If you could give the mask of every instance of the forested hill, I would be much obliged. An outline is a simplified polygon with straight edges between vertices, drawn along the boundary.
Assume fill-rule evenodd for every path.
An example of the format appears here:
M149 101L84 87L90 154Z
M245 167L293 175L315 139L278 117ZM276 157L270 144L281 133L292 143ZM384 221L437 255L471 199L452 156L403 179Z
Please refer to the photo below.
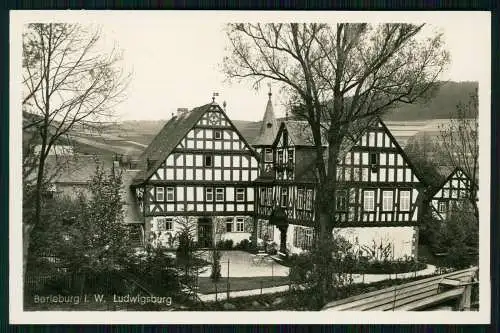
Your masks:
M478 82L444 82L441 86L433 98L426 103L422 104L421 103L408 105L409 104L402 105L387 114L383 117L386 120L400 121L413 120L449 119L456 111L456 105L461 102L466 103L471 95L478 86Z

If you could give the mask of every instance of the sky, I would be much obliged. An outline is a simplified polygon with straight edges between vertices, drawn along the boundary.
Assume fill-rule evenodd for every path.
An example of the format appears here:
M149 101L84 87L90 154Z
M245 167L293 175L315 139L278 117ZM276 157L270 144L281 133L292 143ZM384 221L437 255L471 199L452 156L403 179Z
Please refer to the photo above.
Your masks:
M214 91L220 94L215 100L220 103L227 101L227 113L232 119L256 121L261 119L268 99L268 87L266 83L256 92L249 83L228 83L220 69L227 41L223 28L225 22L248 19L244 12L240 12L236 15L226 12L216 14L196 12L154 12L142 11L133 13L108 11L106 15L89 12L84 15L76 15L75 20L83 20L101 25L104 38L103 45L117 44L123 51L123 67L134 72L127 93L127 100L116 108L118 120L144 119L149 120L169 118L176 109L182 107L192 108L211 102ZM425 33L437 28L444 32L446 44L451 56L451 61L448 70L441 79L457 81L477 81L484 72L484 65L480 60L485 43L481 29L481 18L476 15L445 12L441 15L434 13L405 12L405 20L430 23ZM375 21L402 20L400 15L384 12L375 16L371 13L364 12L355 16L347 16L348 20ZM273 102L277 116L284 115L283 101L277 93L278 85L274 86ZM267 13L259 16L258 21L272 20L287 20L286 12L280 12L278 16ZM313 20L317 15L301 12L295 12L294 20ZM336 19L328 17L323 18L326 22ZM69 21L69 15L63 16ZM250 19L256 17L249 14Z

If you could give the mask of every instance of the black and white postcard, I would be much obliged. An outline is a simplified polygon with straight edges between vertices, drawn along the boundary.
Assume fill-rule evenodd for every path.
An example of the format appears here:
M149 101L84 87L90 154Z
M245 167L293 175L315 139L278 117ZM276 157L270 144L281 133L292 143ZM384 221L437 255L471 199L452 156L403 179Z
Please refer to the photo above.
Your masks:
M10 11L10 319L12 323L372 323L489 323L490 317L489 229L490 225L490 14L486 12L402 12L70 11Z

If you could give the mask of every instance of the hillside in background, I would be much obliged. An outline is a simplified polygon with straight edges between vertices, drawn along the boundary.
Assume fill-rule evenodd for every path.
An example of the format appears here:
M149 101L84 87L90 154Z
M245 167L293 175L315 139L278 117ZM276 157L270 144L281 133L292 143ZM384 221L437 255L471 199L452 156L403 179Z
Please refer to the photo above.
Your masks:
M383 117L387 125L400 144L404 146L409 138L417 134L426 132L432 136L437 136L439 125L447 122L456 109L456 105L460 102L465 102L478 86L477 82L448 82L443 84L433 99L424 104L404 105ZM138 158L143 151L168 120L131 120L117 123L106 124L105 129L100 133L92 133L83 129L76 128L69 134L68 139L74 143L76 153L91 155L96 154L112 158L116 154L123 154L133 159ZM251 145L257 136L262 122L231 120L234 124ZM24 113L24 119L29 118L30 114Z
M417 120L424 120L447 119L452 118L456 111L456 107L460 102L464 103L468 101L469 97L478 87L478 82L444 82L440 87L433 98L426 103L402 105L393 110L383 117L386 120L396 121Z

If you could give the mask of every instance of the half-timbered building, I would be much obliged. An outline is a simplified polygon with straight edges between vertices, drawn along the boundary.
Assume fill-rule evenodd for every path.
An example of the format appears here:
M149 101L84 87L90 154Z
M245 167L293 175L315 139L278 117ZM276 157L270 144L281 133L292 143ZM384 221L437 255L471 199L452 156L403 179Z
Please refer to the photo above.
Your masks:
M430 199L429 206L432 216L437 219L443 221L447 219L452 210L459 208L473 210L471 206L472 200L476 199L474 194L472 192L477 189L477 185L462 168L456 167L440 185L433 189L429 195Z
M259 170L257 154L227 116L224 110L217 103L213 102L191 110L181 109L178 114L169 120L139 158L141 165L133 180L131 187L143 226L145 240L163 244L168 247L176 247L176 236L183 223L192 223L196 224L195 237L200 247L212 247L215 237L222 239L229 238L236 242L250 238L254 223L253 218L255 207L254 181L258 176Z
M333 231L346 238L361 249L365 246L372 248L374 244L390 247L393 258L416 255L417 230L419 215L419 208L423 194L421 181L403 150L382 121L378 118L370 123L360 124L361 132L352 135L343 142L337 170L338 188L336 203L336 227ZM314 202L316 195L316 186L315 165L316 153L309 124L303 121L283 121L273 144L273 179L259 178L257 182L257 217L259 221L267 219L275 227L274 240L280 247L281 251L300 252L311 248L313 240ZM327 144L326 140L322 143L326 153Z

